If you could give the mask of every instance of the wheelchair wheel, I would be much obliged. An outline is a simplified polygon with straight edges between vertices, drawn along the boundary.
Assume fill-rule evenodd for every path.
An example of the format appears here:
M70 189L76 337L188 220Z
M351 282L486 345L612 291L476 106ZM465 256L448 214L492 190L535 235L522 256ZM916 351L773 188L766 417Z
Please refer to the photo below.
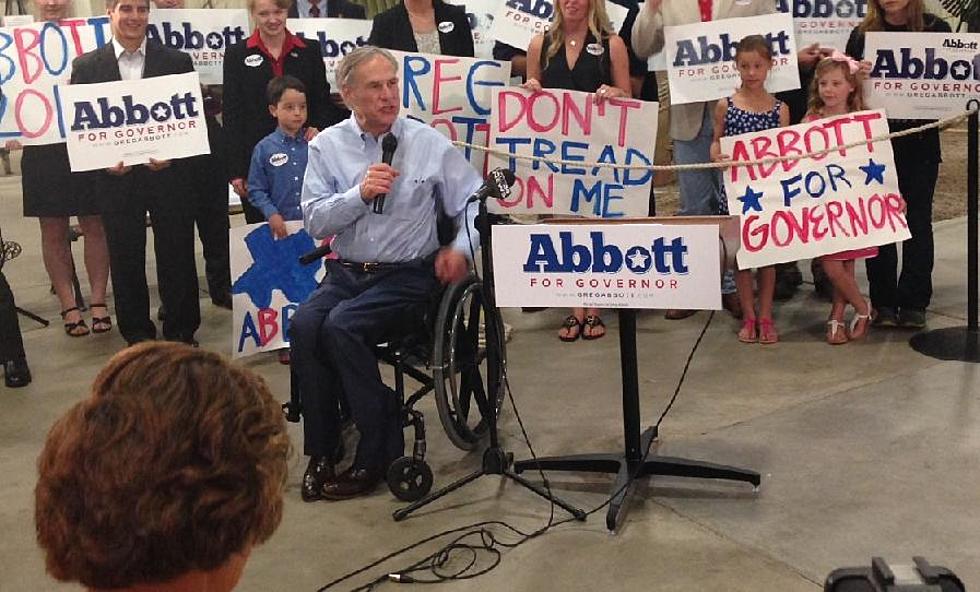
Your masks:
M441 422L448 437L453 444L464 451L472 451L487 432L488 425L480 411L480 403L489 400L486 393L487 383L486 343L484 338L481 287L479 280L472 276L462 282L455 284L448 289L441 302L435 328L436 333L433 348L433 372L435 396ZM504 390L502 386L488 403L495 416L499 414ZM502 370L505 358L502 324L498 322L497 334L501 339L498 375Z
M392 463L387 472L386 481L391 493L401 501L412 502L419 500L429 492L433 484L433 474L428 464L424 461L417 461L411 457L406 456L398 459Z

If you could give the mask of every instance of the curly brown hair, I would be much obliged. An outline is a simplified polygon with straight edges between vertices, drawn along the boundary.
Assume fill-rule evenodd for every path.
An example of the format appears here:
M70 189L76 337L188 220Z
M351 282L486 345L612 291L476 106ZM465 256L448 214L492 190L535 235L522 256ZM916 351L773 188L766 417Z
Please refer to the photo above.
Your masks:
M117 353L95 378L90 397L76 404L52 427L39 460L35 516L38 542L45 551L47 570L59 581L77 581L91 588L119 588L141 583L167 582L191 570L209 571L218 568L231 557L267 540L281 521L290 443L281 411L262 378L244 368L232 365L219 355L176 343L150 342Z

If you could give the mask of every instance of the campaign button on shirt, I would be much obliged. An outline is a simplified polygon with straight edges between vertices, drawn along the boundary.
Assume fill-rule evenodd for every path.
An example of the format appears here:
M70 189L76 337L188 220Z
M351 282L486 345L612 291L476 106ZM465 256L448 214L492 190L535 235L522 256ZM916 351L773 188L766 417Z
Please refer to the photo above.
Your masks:
M289 161L289 156L284 153L277 153L270 156L269 163L273 166L277 167L281 166L285 164Z
M259 67L263 62L263 56L258 54L254 54L246 57L244 60L245 65L252 67Z
M449 33L453 31L455 26L453 22L449 21L443 21L438 24L438 30L442 33Z
M590 54L596 56L601 56L604 52L604 47L599 43L591 43L586 46L586 51Z

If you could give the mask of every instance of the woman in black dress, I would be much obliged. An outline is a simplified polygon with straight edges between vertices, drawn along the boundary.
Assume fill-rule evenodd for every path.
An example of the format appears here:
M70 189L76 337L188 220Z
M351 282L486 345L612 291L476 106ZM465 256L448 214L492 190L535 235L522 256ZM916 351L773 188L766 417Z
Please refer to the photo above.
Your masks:
M631 86L628 51L622 39L613 33L605 8L605 0L557 0L552 25L546 33L535 36L528 47L526 89L536 91L545 88L558 88L594 93L597 103L607 99L631 96ZM575 308L564 321L559 331L561 341L574 341L580 337L587 340L597 339L605 335L605 327L597 308Z
M69 218L76 215L84 238L84 259L91 292L92 332L103 333L111 330L112 326L106 303L106 292L109 273L109 262L105 236L92 185L87 173L71 173L65 142L53 144L23 147L22 168L22 184L24 217L37 217L40 223L42 256L54 290L60 302L65 331L69 336L78 337L88 335L90 331L77 306L73 284L75 269L69 243ZM48 0L37 3L39 20L56 21L70 16L71 4L70 0ZM17 140L6 142L6 147L12 149L22 148Z
M291 0L248 0L248 6L256 29L249 38L227 48L223 66L223 123L227 142L228 178L236 193L241 197L246 219L249 223L265 222L264 215L247 201L247 177L253 149L260 140L276 129L276 119L269 113L266 92L267 83L274 77L288 74L302 81L307 89L307 139L311 140L319 131L343 119L343 114L330 100L330 87L326 80L325 68L319 43L306 41L287 30L285 24Z
M375 16L368 44L384 48L402 51L465 57L474 57L474 47L471 29L463 7L448 4L442 0L406 0Z
M926 324L925 311L931 300L934 251L932 220L933 197L941 160L940 139L937 128L892 140L895 164L901 193L907 204L907 217L911 238L903 242L900 276L896 244L881 246L877 257L866 260L872 306L877 313L875 325L886 327L924 328ZM901 32L911 34L919 32L950 32L951 28L943 19L924 11L923 0L872 0L868 5L868 13L863 23L852 32L846 47L846 53L857 60L865 59L865 33L869 31ZM906 120L889 119L889 130L896 132L929 123L924 119Z

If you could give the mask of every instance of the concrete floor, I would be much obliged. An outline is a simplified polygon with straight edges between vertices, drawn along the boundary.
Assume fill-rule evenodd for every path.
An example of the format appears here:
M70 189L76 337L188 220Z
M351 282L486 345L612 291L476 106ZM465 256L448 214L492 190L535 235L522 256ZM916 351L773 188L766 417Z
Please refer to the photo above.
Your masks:
M483 577L450 585L459 590L615 589L817 591L834 567L868 565L873 554L908 564L915 554L952 569L971 586L980 586L980 512L976 511L980 483L980 367L933 360L911 350L907 332L875 330L866 343L833 348L823 343L823 323L829 306L814 299L807 288L776 311L784 341L773 347L739 345L735 338L736 323L717 313L695 357L679 398L662 425L659 452L751 467L764 475L758 495L745 485L664 478L640 485L618 535L607 534L601 512L584 523L566 524L505 554L499 567ZM34 538L32 497L36 459L50 424L85 393L100 364L124 345L118 332L76 340L64 336L40 257L37 223L21 218L19 177L0 178L0 215L5 239L21 242L25 254L5 267L19 305L53 320L49 329L21 319L35 383L22 390L0 389L0 591L77 589L48 579ZM389 514L400 505L384 490L355 502L303 504L297 491L306 459L293 458L284 521L270 542L254 551L239 590L312 590L380 556L442 530L484 520L504 520L526 530L542 526L548 519L549 504L500 477L486 477L403 522L393 523ZM538 455L615 450L622 444L616 323L610 313L611 337L595 343L560 344L553 335L561 317L557 310L531 315L507 311L515 332L508 348L510 385ZM641 405L645 422L654 422L673 391L686 357L709 314L671 322L650 311L639 318ZM965 324L965 220L958 219L938 224L934 303L928 319L933 328ZM431 399L421 406L429 420L429 458L439 486L478 467L479 455L458 452L441 431ZM552 488L570 502L588 510L605 501L610 478L554 473ZM228 353L231 313L214 307L202 296L204 321L198 337L203 347ZM287 395L287 371L271 357L259 356L245 363L265 376L284 399ZM503 441L520 459L528 456L512 409L503 414ZM405 566L422 555L417 552L384 565L387 570ZM337 587L345 590L368 580L365 575ZM291 424L295 445L301 449L301 429Z

